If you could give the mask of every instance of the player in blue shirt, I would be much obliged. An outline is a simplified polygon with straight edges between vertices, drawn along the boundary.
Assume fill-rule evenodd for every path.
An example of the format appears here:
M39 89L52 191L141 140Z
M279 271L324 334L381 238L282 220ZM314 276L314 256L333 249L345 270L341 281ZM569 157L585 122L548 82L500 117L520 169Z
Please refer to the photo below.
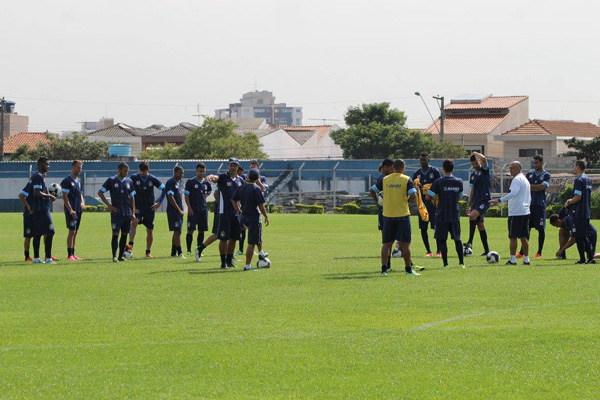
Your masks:
M151 252L151 248L153 241L153 235L155 216L155 212L160 206L166 195L165 186L162 182L149 172L149 166L148 162L144 161L139 164L139 172L131 177L131 179L134 185L136 210L135 211L135 221L132 222L131 231L129 235L129 243L127 247L132 251L138 225L141 224L145 226L147 231L146 244L146 258L152 258ZM162 191L160 198L155 202L155 188Z
M29 201L33 195L33 186L30 179L27 184L19 194L18 197L24 207L23 216L23 227L24 247L24 251L25 261L29 262L34 260L30 257L30 243L33 236L32 225L32 219L33 211L30 206Z
M545 237L546 215L546 190L550 185L551 176L549 172L543 169L544 163L542 155L535 155L533 158L533 165L534 169L530 171L525 175L530 184L531 192L530 217L529 225L530 229L535 228L538 232L539 237L538 244L538 250L534 258L541 258ZM522 249L516 257L522 257Z
M168 202L167 211L169 230L173 232L172 241L171 256L173 257L177 256L181 258L186 258L184 257L181 245L181 235L184 213L183 208L181 182L184 175L184 171L182 167L178 165L174 167L173 173L173 177L166 182L165 188L167 195Z
M393 172L393 160L386 158L381 163L379 166L379 170L380 174L375 184L373 184L369 190L370 195L375 201L377 207L378 213L378 230L382 232L383 224L383 207L379 203L379 196L382 191L383 185L383 178ZM388 259L388 270L391 269L391 253Z
M239 219L231 201L232 197L236 190L245 183L238 175L239 162L237 158L230 158L228 164L228 171L219 175L209 175L206 179L211 182L216 183L219 195L219 199L218 212L219 212L218 223L216 227L217 236L220 241L219 245L219 249L221 260L221 268L231 268L237 266L233 262L233 256L236 242L239 238L240 232ZM205 246L203 244L197 248L196 258L201 253Z
M191 255L191 248L193 240L193 232L198 228L197 247L201 245L204 241L204 232L208 231L209 226L208 219L208 209L206 199L212 192L212 187L209 182L204 179L206 172L206 166L203 162L196 165L196 174L194 178L188 179L183 192L185 196L185 201L187 208L188 215L187 220L187 228L186 243L188 255Z
M573 226L572 233L576 240L578 251L581 259L575 264L595 263L591 249L591 245L587 237L587 232L591 215L591 194L592 184L590 179L585 174L585 162L581 160L575 161L574 172L576 178L574 184L574 194L573 198L567 200L564 207L568 209L569 216L573 218ZM586 252L588 256L587 261L585 257Z
M489 207L489 200L491 200L491 176L486 157L478 152L472 152L470 158L471 164L474 170L470 176L470 192L467 213L469 217L469 237L468 242L464 244L464 248L472 248L473 241L476 227L478 228L484 251L481 255L484 256L489 253L489 249L484 221L484 217L486 212Z
M261 174L259 178L255 183L261 190L262 193L265 198L269 187L267 183L266 177ZM240 223L240 244L239 251L235 253L238 255L243 255L243 244L246 235L246 231L244 225ZM260 172L260 168L259 161L253 158L250 163L250 169L256 169ZM262 243L257 246L259 252L263 250ZM243 175L243 180L246 181L246 177L247 176ZM267 257L269 253L265 252L265 257Z
M422 240L426 249L426 257L432 257L433 255L430 246L427 231L429 224L435 232L435 224L436 222L434 216L436 209L432 202L426 199L426 195L428 190L435 181L441 177L440 171L435 167L429 165L430 158L428 152L421 152L419 161L421 168L414 172L413 177L412 175L413 183L418 177L419 181L419 189L421 192L423 201L428 211L429 217L429 221L423 221L419 213L419 226L421 233ZM436 245L436 253L437 257L441 257L439 245Z
M135 193L133 183L128 177L129 165L123 162L118 165L118 174L107 179L98 191L98 196L108 208L111 214L112 237L111 246L112 248L113 262L126 261L123 255L127 241L127 237L130 231L132 221L135 219L134 211L135 209ZM105 193L109 192L111 201L106 200ZM119 232L121 232L121 236L119 241Z
M258 169L250 169L246 183L239 187L232 197L231 202L236 212L241 215L242 223L248 230L248 244L246 252L246 262L244 270L254 270L251 263L254 252L254 247L262 243L262 228L261 213L265 221L265 226L269 226L269 219L264 205L265 201L262 190L256 183L260 177ZM262 250L259 253L259 259L264 259L266 256Z
M448 255L447 238L449 233L455 244L455 248L457 252L459 261L459 266L464 269L463 248L461 239L460 218L459 202L463 189L463 180L452 175L454 164L453 160L446 159L443 163L442 170L444 176L433 183L426 196L429 201L436 197L438 198L438 205L434 216L430 214L430 218L435 218L435 237L439 244L441 250L444 268L448 267Z
M30 206L33 212L32 217L32 227L33 239L34 257L33 262L37 264L45 263L48 264L55 264L52 258L52 242L55 231L50 211L50 201L56 201L55 196L49 194L45 184L45 176L49 169L49 160L45 157L40 157L37 162L37 170L31 178L31 183L33 190L33 195L30 201ZM45 262L39 258L40 241L43 235L45 238L44 242L45 248Z
M573 218L569 215L564 207L562 207L557 214L550 215L550 224L558 228L559 228L559 249L556 254L557 259L566 259L566 249L576 243L576 239L573 232L574 222ZM597 231L590 221L588 228L586 237L590 245L590 249L585 250L589 253L594 254L595 252L597 241ZM594 258L598 258L595 255Z
M75 254L75 245L78 232L80 225L82 213L85 205L81 184L78 178L82 170L82 162L78 160L73 160L71 174L61 181L61 187L66 224L69 232L67 238L68 261L76 261L80 259Z

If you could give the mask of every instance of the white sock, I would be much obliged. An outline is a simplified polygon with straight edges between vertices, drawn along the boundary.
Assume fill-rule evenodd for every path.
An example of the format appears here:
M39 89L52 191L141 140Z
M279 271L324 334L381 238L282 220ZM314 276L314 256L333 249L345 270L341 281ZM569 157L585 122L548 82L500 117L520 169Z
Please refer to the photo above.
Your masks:
M265 255L264 251L261 250L259 253L260 256L264 257Z
M524 256L524 262L530 262L529 257L530 256Z
M510 262L512 263L516 263L516 255L510 255Z
M251 268L251 264L247 264L246 263L245 268Z

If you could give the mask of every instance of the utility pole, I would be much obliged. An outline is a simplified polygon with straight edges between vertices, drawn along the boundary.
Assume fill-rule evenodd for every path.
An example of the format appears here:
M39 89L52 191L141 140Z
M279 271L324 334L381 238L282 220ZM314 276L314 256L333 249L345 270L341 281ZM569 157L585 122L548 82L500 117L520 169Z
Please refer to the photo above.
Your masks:
M442 103L440 105L438 102L438 104L440 108L440 140L444 138L444 124L445 120L444 101L444 96L433 96L434 99L438 100Z
M200 126L200 118L202 115L200 113L200 107L198 102L197 105L197 114L191 115L194 116L198 117L198 121L197 125Z
M3 149L4 137L4 118L5 104L5 100L3 96L0 100L0 152L0 161L3 161L4 147Z

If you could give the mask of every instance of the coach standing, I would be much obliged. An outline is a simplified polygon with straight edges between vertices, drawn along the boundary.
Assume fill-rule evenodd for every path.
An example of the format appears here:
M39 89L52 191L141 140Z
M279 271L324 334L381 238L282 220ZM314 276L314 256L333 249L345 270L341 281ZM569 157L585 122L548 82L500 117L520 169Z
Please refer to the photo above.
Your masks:
M586 252L588 256L587 263L594 263L593 254L587 235L588 228L590 224L591 212L591 195L592 183L585 173L586 166L583 160L576 161L573 171L576 176L574 184L574 196L566 201L564 207L568 209L569 214L573 220L573 224L572 233L576 240L578 251L581 259L575 264L582 264L586 263Z
M503 202L508 202L508 227L510 243L510 260L504 265L516 265L517 238L521 240L524 257L523 265L530 265L528 236L529 234L529 220L531 197L529 182L521 171L522 168L520 162L514 161L510 163L509 169L510 173L513 178L507 195L497 200L489 200L490 204L494 205Z

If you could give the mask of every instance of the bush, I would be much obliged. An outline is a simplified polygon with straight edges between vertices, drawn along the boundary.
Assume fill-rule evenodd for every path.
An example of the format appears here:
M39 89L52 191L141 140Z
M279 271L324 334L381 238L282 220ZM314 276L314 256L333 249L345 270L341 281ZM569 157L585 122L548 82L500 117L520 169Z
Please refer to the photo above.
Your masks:
M87 204L84 208L84 212L96 212L97 208L96 206L87 206Z
M379 210L378 206L374 205L370 205L365 208L363 208L366 214L375 215L379 214Z
M308 211L308 205L297 203L299 204L295 204L295 207L299 214L300 213L307 213Z
M315 202L315 203L311 205L301 204L296 204L295 206L299 213L320 214L324 214L324 206L320 205L319 204Z
M280 206L270 203L266 205L266 209L268 213L282 213L283 211L283 206L279 205Z
M459 203L459 207L460 215L462 216L466 216L466 211L468 207L468 202L463 200L460 200Z
M560 192L555 201L555 204L559 204L564 205L565 202L569 199L573 197L573 185L568 184L570 185L566 185L565 189Z
M546 207L546 217L549 218L553 214L558 214L558 213L560 209L564 204L556 203Z
M596 219L600 218L600 191L593 191L591 197L591 218Z
M334 207L333 210L334 214L344 214L344 210L343 207Z
M342 207L344 213L347 214L361 214L362 212L361 207L355 202L348 202L350 203L343 204Z
M107 212L109 211L107 206L103 204L99 204L101 205L96 206L96 212Z

